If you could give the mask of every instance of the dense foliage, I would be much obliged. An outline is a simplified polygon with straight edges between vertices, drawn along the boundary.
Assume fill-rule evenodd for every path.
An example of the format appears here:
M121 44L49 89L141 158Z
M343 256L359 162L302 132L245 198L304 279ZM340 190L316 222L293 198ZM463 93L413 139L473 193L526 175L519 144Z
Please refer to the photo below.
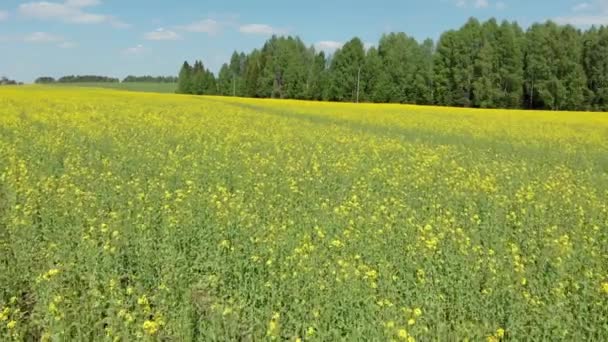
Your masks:
M396 105L331 103L150 94L56 87L0 87L0 341L237 341L608 341L608 116L602 113L535 112ZM309 90L274 81L293 77L278 64L264 91L280 93ZM490 92L507 103L512 99Z
M366 49L360 39L354 38L330 56L306 46L298 37L271 37L263 47L248 54L234 52L229 63L224 64L216 78L198 62L198 69L184 63L179 77L180 93L230 95L247 97L402 103L491 108L513 108L567 110L608 110L608 27L595 27L583 32L571 26L561 26L551 22L532 25L526 32L515 22L498 23L494 18L482 23L472 18L461 29L444 32L436 43L430 40L419 42L404 33L385 34L375 47Z

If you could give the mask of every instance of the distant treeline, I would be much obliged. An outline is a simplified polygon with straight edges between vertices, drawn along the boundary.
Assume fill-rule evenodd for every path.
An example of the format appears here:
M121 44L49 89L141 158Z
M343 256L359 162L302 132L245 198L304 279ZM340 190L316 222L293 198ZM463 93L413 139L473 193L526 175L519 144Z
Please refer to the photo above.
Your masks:
M608 110L608 27L595 27L582 31L570 25L561 25L551 22L533 24L525 31L515 22L497 22L494 18L483 23L473 17L458 30L450 30L442 34L436 43L429 39L419 42L404 33L384 34L376 46L367 49L359 38L352 39L330 56L312 47L308 47L297 37L272 37L262 47L247 54L234 52L229 63L224 64L216 77L198 61L192 67L185 61L179 75L178 92L193 94L213 94L251 97L387 103L403 103L490 108L512 108L566 110Z
M56 79L52 77L40 77L35 80L35 83L39 84L62 83L86 83L84 82L93 83L118 83L121 81L117 78L114 78L105 76L91 75L70 75L68 76L64 76L60 78Z
M174 76L135 76L129 75L122 80L123 83L130 83L128 82L135 83L177 83L178 79L178 77Z
M6 77L1 77L0 80L0 85L20 85L24 84L22 82L18 82L14 80L9 79Z
M40 84L65 83L117 83L121 82L118 78L114 78L105 76L89 75L71 75L69 76L65 76L58 79L51 77L40 77L35 80L35 83ZM122 80L123 83L177 83L178 78L174 76L137 76L129 75Z

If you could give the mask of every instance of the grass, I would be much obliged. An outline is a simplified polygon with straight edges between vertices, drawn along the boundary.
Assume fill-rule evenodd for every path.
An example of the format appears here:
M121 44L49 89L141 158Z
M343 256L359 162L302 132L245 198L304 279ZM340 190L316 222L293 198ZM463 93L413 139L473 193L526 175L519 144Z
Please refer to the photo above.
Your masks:
M139 82L116 83L94 82L84 82L80 83L58 84L55 86L79 87L83 87L104 88L122 90L141 92L162 93L175 93L177 87L177 83L161 83Z
M134 93L67 87L9 87L0 89L0 340L131 340L136 339L189 341L262 340L316 341L355 340L499 340L608 340L608 116L600 113L534 112L386 105L325 103Z

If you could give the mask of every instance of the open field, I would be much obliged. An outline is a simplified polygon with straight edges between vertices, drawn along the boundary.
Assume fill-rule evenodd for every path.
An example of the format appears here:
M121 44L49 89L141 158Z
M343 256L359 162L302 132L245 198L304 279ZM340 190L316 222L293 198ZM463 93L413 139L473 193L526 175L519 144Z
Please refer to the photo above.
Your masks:
M92 82L83 82L79 83L54 84L53 86L68 87L81 87L104 88L122 90L135 91L140 92L163 93L175 93L177 87L177 83L158 83L138 82L116 83Z
M608 340L608 115L597 113L532 112L384 105L322 103L134 93L63 87L0 88L0 340L132 340L136 338L175 341L275 340L304 341L404 340L415 341Z

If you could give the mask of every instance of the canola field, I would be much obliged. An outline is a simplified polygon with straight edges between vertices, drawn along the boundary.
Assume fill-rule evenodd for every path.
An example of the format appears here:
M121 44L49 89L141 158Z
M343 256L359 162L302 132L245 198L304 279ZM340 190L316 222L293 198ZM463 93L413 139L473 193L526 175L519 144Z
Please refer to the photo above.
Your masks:
M393 341L608 341L608 114L602 113L534 112L361 104L341 104L134 93L82 88L8 87L0 89L0 341L63 341Z

